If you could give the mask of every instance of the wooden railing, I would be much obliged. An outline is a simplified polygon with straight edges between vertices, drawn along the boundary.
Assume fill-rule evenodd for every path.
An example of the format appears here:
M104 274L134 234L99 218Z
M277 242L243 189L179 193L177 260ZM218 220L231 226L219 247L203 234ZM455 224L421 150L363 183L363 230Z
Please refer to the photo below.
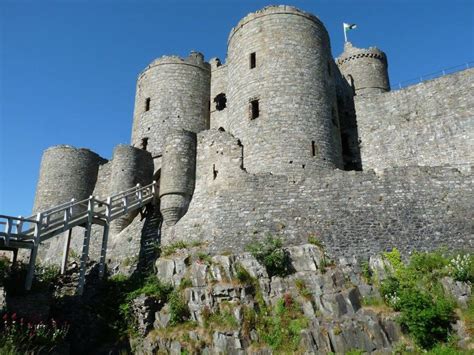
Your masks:
M65 272L67 265L72 229L77 226L85 227L84 241L82 249L78 293L82 294L84 284L86 265L89 253L89 243L93 224L98 224L104 227L99 265L99 273L102 278L105 272L105 263L110 222L119 217L133 211L139 209L153 200L156 190L156 181L143 187L139 184L132 188L108 197L105 202L93 196L81 201L72 200L26 218L0 215L0 249L14 249L23 248L31 250L29 266L25 286L27 290L31 288L34 272L38 248L40 243L67 231L61 265L61 273Z

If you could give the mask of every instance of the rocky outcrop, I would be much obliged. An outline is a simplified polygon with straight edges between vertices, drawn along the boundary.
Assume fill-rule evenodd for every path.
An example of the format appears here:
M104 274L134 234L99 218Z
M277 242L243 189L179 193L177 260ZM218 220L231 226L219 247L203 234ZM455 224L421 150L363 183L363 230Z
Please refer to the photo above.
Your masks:
M254 323L248 321L248 314L257 312L262 306L272 310L283 302L291 302L297 307L304 324L297 337L299 351L312 353L345 352L356 348L369 353L389 353L393 345L401 337L398 325L394 321L394 314L375 307L363 307L364 298L379 298L378 293L363 280L360 267L355 259L341 259L337 264L331 264L318 246L308 244L286 249L290 257L292 274L285 277L270 277L264 267L250 254L204 256L196 251L183 249L173 255L159 258L156 263L157 277L164 282L171 283L176 289L180 289L189 310L189 322L181 326L170 326L170 305L166 305L152 315L148 312L135 313L141 330L148 330L141 334L148 334L139 342L134 342L137 353L150 354L162 351L177 353L187 350L211 354L226 353L236 354L251 353L265 354L274 352L266 343ZM216 315L225 314L232 320L209 326L209 319ZM145 300L140 299L140 304L146 304Z

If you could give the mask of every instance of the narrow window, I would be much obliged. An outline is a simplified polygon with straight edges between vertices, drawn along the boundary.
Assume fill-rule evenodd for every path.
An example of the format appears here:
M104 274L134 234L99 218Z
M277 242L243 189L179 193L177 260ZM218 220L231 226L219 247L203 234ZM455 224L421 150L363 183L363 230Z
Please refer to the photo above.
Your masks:
M213 164L213 180L215 180L217 176L218 172L215 168L215 164Z
M144 137L146 138L142 138L141 146L141 150L142 149L146 151L147 150L148 140L150 138Z
M259 117L259 100L252 100L250 103L250 118L251 120L255 119Z
M250 69L252 69L256 67L256 52L254 52L250 54Z
M145 112L149 111L150 109L150 104L151 100L150 98L146 98L145 103Z
M225 93L220 93L215 97L213 101L215 102L217 111L221 111L225 109L226 107L226 103L227 101Z
M316 146L315 141L312 141L312 148L311 146L312 151L312 155L313 157L316 156L317 149Z

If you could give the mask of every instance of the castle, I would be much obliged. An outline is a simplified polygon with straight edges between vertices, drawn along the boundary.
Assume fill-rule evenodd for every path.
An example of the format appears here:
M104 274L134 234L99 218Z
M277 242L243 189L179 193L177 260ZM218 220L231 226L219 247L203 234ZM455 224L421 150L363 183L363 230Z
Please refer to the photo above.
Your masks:
M474 248L474 192L471 166L474 160L474 70L470 69L395 91L390 91L387 55L377 48L360 49L347 42L343 52L335 61L332 57L329 36L323 24L317 17L289 6L271 6L246 16L230 31L226 63L215 58L206 63L202 54L192 51L188 58L162 57L149 64L138 77L131 145L118 145L109 161L89 150L63 146L51 147L44 152L33 211L39 211L75 198L79 200L93 195L104 197L140 184L145 185L155 180L159 186L155 208L143 221L133 212L113 222L114 240L109 257L137 254L137 241L144 237L146 220L162 219L155 229L161 228L161 243L168 244L179 240L204 242L211 252L241 251L248 243L269 233L282 236L287 244L303 243L312 234L321 239L330 254L366 256L394 246L407 253L414 249L425 250L446 246L455 249ZM53 259L61 243L53 241L43 256L44 260Z

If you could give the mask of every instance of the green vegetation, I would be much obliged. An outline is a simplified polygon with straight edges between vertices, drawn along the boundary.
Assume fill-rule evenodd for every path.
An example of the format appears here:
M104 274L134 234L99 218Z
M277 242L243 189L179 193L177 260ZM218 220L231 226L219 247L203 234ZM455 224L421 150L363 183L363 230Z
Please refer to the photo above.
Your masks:
M282 240L279 238L269 236L262 242L256 242L247 246L247 250L256 258L258 262L262 264L265 268L270 277L275 276L285 277L291 273L291 261L288 252L282 248L283 244Z
M196 254L197 259L202 263L204 263L210 265L212 264L212 259L210 255L206 253L202 252L200 252Z
M49 353L62 344L69 330L69 324L59 324L53 319L47 322L38 322L28 321L22 318L18 319L15 313L11 315L7 314L3 314L3 321L0 327L1 334L0 341L0 354L14 355L23 354Z
M173 254L177 252L178 250L201 246L203 244L200 242L195 242L187 243L183 241L178 241L176 242L166 246L161 246L160 251L161 256L168 256Z
M304 315L300 305L295 302L290 294L285 294L283 298L279 300L275 307L270 307L259 301L257 310L247 310L244 314L244 326L246 322L247 329L255 328L261 342L271 347L276 352L293 352L299 349L299 344L301 339L300 332L308 326L308 320Z
M123 275L116 275L107 279L103 284L101 290L101 297L98 297L94 308L98 313L98 317L106 327L102 333L105 340L115 341L125 339L129 334L134 332L136 321L133 316L132 311L132 307L133 300L143 294L157 299L163 302L167 301L172 290L172 286L161 282L155 275L150 275L127 277Z
M312 295L309 289L307 288L305 283L304 280L300 279L296 279L295 281L295 285L299 292L302 297L309 301L312 299Z
M367 260L365 260L361 262L361 266L362 276L363 276L365 280L369 285L373 283L373 274L371 269L370 268L369 261Z
M309 235L308 238L308 243L312 244L316 246L322 250L324 247L320 239L315 235Z
M10 261L4 258L0 258L0 287L3 287L5 283L6 278L7 279L10 272Z
M236 272L236 276L239 282L244 285L253 284L253 283L255 280L254 279L246 269L240 264L236 264L235 267Z
M190 314L189 309L185 300L180 290L174 290L170 295L168 299L170 310L170 325L176 325L184 322L188 319Z
M472 256L449 258L445 257L441 252L423 253L414 253L407 265L403 263L399 252L395 249L391 252L383 254L384 258L388 261L393 269L390 276L380 284L380 290L385 302L396 311L400 311L399 321L403 330L409 334L416 344L425 349L438 349L435 353L443 353L448 347L442 345L447 342L451 331L451 325L455 318L455 302L444 291L439 279L445 276L451 276L457 280L470 280L473 276L471 269Z

